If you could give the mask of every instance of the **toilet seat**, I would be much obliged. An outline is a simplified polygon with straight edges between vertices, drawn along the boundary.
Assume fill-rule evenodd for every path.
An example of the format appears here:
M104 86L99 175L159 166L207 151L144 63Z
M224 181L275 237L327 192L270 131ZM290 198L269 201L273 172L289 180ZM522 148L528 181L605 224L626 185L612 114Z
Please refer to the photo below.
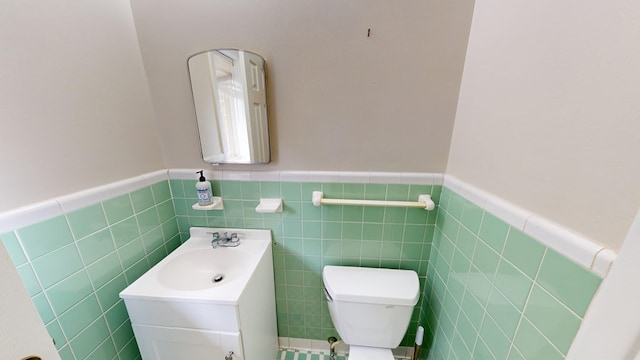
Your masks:
M349 351L348 360L394 360L393 354L391 349L385 348L380 348L350 345Z

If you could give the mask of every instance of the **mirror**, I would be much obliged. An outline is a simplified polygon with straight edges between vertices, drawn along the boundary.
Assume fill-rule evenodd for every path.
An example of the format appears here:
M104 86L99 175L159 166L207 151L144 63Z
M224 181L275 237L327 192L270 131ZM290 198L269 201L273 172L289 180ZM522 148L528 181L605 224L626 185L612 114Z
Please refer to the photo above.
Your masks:
M257 54L242 50L226 49L216 49L192 55L188 60L188 66L203 158L205 162L215 164L251 164L266 163L270 161L265 65L264 59Z

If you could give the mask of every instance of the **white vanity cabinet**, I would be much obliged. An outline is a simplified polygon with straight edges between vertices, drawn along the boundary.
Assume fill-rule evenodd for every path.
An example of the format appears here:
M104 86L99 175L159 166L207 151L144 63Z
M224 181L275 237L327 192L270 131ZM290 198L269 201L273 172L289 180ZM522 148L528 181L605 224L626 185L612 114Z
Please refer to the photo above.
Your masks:
M170 360L187 359L219 359L223 360L230 350L234 353L233 359L243 360L242 341L239 332L229 333L212 331L141 325L133 325L135 336L144 359Z
M178 291L160 286L155 287L144 283L157 279L159 272L152 269L120 294L126 305L143 360L172 360L193 359L224 360L229 352L233 352L232 360L256 360L275 359L277 352L277 338L273 268L270 234L268 244L259 258L252 264L253 268L246 277L238 276L228 283L234 286L219 286L213 290L209 289L198 291ZM155 266L160 267L172 260L169 258ZM233 284L244 281L240 290ZM213 250L209 247L202 251L220 251L220 249ZM245 251L253 246L248 244ZM221 251L233 251L228 248ZM193 244L188 251L193 251ZM231 296L235 290L237 295Z
M144 360L210 359L223 359L232 350L234 360L241 360L250 359L245 356L241 333L240 314L240 306L215 304L204 302L172 301L152 299L127 299L126 303L137 342ZM257 340L251 338L251 330L247 342ZM244 306L252 306L251 303Z

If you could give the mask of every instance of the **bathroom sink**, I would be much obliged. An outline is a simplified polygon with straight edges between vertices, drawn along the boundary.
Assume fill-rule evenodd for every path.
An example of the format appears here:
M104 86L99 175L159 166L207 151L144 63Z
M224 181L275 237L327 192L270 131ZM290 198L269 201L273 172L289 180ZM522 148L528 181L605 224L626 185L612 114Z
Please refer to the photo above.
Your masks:
M237 232L241 240L241 244L236 247L218 247L214 250L211 246L211 228L191 228L191 237L127 288L120 293L121 298L149 298L180 299L194 301L203 300L210 303L229 304L236 304L238 300L262 259L271 255L271 239L269 231L259 230L213 229L221 234L225 232Z
M162 265L158 272L158 281L163 285L169 288L180 290L198 290L210 288L217 286L224 286L231 283L250 270L249 264L251 259L252 254L242 250L241 247L235 248L201 249L188 251L178 254Z
M275 359L278 347L275 305L275 291L273 271L271 230L257 230L191 227L189 239L122 291L119 295L124 301L135 337L143 359L167 360L182 359L223 359L233 352L233 360L252 360ZM240 240L240 246L211 248L212 234L237 233Z

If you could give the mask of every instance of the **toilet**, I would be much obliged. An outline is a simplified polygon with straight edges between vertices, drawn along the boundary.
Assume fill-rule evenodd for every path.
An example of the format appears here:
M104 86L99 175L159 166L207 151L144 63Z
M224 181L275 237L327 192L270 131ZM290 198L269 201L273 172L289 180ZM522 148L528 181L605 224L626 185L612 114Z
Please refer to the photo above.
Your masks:
M406 332L419 296L419 280L415 271L408 270L337 266L325 266L323 270L324 287L331 319L341 339L350 346L349 360L394 360L392 349L398 347Z

